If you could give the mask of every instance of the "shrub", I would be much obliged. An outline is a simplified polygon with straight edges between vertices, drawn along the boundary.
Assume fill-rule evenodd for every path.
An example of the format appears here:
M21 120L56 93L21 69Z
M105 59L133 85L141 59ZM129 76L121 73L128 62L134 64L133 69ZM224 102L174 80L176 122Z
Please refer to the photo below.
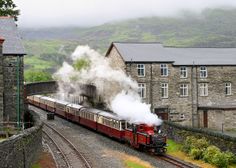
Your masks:
M220 153L220 149L215 146L212 145L208 147L207 148L204 152L203 155L203 160L209 163L212 163L213 156L218 153Z
M196 148L192 148L190 151L190 157L193 159L198 160L202 158L203 151L200 149Z
M231 152L227 151L226 153L225 151L225 155L230 165L231 164L235 164L236 162L236 156Z
M198 140L194 142L192 146L195 148L202 149L200 150L205 150L209 145L209 143L206 138L200 138L202 139L198 139Z
M194 136L188 136L185 141L182 148L182 151L186 153L190 153L192 147L194 142L198 141L197 140Z
M213 156L212 161L212 163L218 167L221 168L227 168L229 164L228 160L225 153L218 152Z

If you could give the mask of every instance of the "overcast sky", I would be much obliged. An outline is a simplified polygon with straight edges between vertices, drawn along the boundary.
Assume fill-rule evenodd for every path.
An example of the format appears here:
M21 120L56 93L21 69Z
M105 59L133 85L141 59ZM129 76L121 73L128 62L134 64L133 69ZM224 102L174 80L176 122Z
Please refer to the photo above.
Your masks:
M236 0L13 0L18 7L21 11L18 24L21 27L41 27L64 26L93 26L102 24L107 22L120 20L140 17L153 16L176 16L182 9L186 10L190 10L198 13L202 10L206 8L227 7L236 7Z

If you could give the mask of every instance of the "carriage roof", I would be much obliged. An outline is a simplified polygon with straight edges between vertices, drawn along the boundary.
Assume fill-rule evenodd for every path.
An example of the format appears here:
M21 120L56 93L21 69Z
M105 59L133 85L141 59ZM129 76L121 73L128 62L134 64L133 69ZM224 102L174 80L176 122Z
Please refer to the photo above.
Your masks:
M116 120L117 120L121 121L119 120L125 120L123 119L116 114L111 112L103 111L100 113L99 114L99 115L104 117Z
M73 103L67 105L67 107L69 107L79 109L83 108L83 106L76 104L71 104Z

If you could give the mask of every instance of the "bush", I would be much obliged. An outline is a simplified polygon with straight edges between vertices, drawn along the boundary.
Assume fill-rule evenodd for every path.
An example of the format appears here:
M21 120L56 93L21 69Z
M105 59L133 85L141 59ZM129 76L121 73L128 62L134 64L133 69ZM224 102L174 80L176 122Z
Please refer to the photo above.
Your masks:
M225 153L218 152L213 156L212 161L212 163L218 167L221 168L227 168L229 164L228 160Z
M188 136L185 141L182 148L182 151L189 154L193 145L193 143L197 141L197 139L193 136Z
M220 153L220 149L215 146L212 145L208 147L207 148L204 152L203 155L203 160L209 163L212 163L213 156L218 153Z
M198 160L202 158L203 151L201 149L193 148L190 150L190 157L193 159Z
M206 138L203 138L199 139L193 143L193 147L196 148L203 150L205 150L209 145L209 143Z
M227 151L226 153L225 151L225 155L230 165L231 164L235 164L236 162L236 156L231 152Z

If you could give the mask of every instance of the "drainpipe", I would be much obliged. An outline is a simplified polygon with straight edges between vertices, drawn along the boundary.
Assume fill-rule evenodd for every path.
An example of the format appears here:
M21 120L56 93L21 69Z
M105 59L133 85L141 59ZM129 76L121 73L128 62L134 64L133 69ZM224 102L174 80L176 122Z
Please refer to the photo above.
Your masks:
M3 92L1 93L0 94L2 98L1 103L0 101L0 105L2 106L2 111L0 111L0 122L2 122L3 122L4 107L3 102ZM2 47L5 40L1 37L0 38L0 57L1 61L0 59L1 62L3 60L2 55L3 55L2 50L3 47ZM1 123L0 123L0 127L1 127ZM3 82L2 85L3 87ZM3 68L2 66L1 68Z
M194 92L193 94L194 88L194 75L193 77L194 73L193 75L194 69L194 61L191 68L191 89L192 103L192 127L194 127Z
M21 120L20 107L20 56L17 56L17 67L16 69L17 73L16 71L17 81L17 94L16 92L17 96L16 108L17 110L17 127L20 128L21 126L21 122L20 124Z
M150 67L150 97L151 111L154 112L153 107L153 85L152 87L153 79L153 72L152 68L153 70L152 64L151 62Z

